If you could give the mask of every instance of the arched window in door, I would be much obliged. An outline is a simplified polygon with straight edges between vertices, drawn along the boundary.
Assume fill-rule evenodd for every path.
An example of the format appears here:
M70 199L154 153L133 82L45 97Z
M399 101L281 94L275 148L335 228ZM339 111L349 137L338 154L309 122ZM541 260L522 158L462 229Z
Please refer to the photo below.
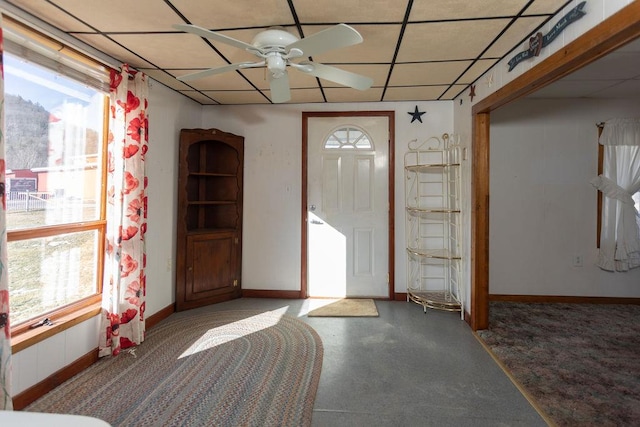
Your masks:
M358 150L365 150L369 151L374 149L373 143L365 131L358 127L354 126L344 126L337 129L330 133L328 137L325 140L324 149L335 149Z

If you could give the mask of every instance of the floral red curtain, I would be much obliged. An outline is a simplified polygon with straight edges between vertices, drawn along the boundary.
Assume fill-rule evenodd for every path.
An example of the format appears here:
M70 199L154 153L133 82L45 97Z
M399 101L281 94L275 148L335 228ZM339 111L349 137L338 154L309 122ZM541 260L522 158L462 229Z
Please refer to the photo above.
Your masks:
M148 81L146 75L123 65L121 72L111 70L110 109L110 118L108 148L107 207L107 230L99 352L100 356L118 355L121 350L140 344L144 340L145 328L145 268L146 264L145 237L147 226L147 178L145 168L145 157L148 147Z
M7 261L6 205L5 184L5 151L4 128L4 74L2 64L3 45L2 30L0 26L0 196L2 203L0 207L0 410L12 410L11 385L11 342L9 316L9 289Z

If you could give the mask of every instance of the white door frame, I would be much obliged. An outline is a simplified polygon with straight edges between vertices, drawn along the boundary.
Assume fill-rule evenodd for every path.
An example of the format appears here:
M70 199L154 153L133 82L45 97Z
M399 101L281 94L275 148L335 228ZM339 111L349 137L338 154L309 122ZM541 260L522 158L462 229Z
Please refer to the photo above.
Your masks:
M307 192L308 178L308 155L307 151L308 137L308 119L314 117L388 117L388 162L388 198L389 211L388 216L388 254L389 284L388 299L395 300L395 285L394 281L395 271L395 254L394 247L395 233L394 229L395 195L395 120L395 111L347 111L343 112L302 112L302 179L301 220L301 298L308 298L308 229L307 225L308 219L308 196Z

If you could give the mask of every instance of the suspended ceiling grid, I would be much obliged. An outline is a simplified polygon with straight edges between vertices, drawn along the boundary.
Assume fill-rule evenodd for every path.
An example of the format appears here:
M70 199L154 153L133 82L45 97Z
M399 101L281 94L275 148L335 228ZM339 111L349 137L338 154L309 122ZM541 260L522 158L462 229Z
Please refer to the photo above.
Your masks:
M258 32L277 25L301 38L338 23L345 23L355 28L364 38L364 43L315 55L312 60L374 78L373 86L365 91L356 90L289 69L292 103L452 100L514 48L526 42L529 36L548 21L570 1L563 0L396 0L236 0L232 1L156 0L114 0L108 1L56 0L12 0L6 2L123 63L127 63L165 85L204 105L217 104L270 104L269 85L263 69L248 69L229 72L183 83L175 77L214 67L257 59L252 54L227 45L175 30L172 25L185 23L197 25L249 43Z

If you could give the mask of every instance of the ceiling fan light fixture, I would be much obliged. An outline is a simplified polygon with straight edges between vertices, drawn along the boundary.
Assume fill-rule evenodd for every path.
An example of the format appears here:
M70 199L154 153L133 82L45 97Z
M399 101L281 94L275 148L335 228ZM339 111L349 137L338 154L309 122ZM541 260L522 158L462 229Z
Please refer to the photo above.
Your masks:
M263 31L257 34L252 41L253 46L264 51L275 50L283 51L283 48L299 40L296 36L282 29L274 29L276 28Z
M279 78L284 74L286 66L286 62L279 53L273 53L269 54L266 58L267 67L272 74L273 78Z
M178 77L181 81L192 80L234 70L239 70L247 68L265 67L269 70L268 77L272 103L281 103L289 101L291 97L288 74L286 68L288 66L317 78L327 80L341 85L359 90L369 89L373 83L373 79L335 67L316 62L304 61L294 63L290 59L319 55L329 50L350 46L363 42L362 36L353 28L345 24L338 24L301 39L281 28L271 28L256 34L251 45L223 34L190 24L179 24L174 26L176 29L187 32L222 43L227 44L251 53L264 60L257 62L245 62L226 65Z

